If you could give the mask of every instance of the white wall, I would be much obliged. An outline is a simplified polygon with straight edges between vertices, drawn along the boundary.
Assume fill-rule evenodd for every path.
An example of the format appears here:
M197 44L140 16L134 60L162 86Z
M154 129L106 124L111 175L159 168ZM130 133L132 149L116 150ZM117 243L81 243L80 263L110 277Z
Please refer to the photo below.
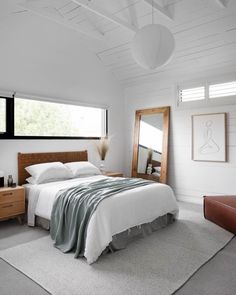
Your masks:
M183 110L177 110L175 107L175 86L178 81L197 78L193 73L192 77L179 77L176 79L158 80L143 84L135 85L127 88L125 92L126 124L126 165L125 169L127 175L130 175L131 169L132 149L134 129L135 111L134 110L171 105L170 141L169 148L169 177L168 182L174 190L178 199L198 202L202 202L202 195L213 194L236 194L236 186L235 182L236 168L236 104L231 106L229 105L207 108L203 108ZM196 114L209 113L226 112L228 116L227 131L227 136L228 142L227 146L228 156L228 163L196 162L191 160L191 115ZM221 76L224 77L223 71Z
M95 55L89 52L80 39L80 35L73 31L64 27L38 17L22 14L24 15L17 15L13 18L7 18L1 22L0 31L0 65L1 69L0 74L0 90L10 90L30 94L67 100L67 99L87 105L106 106L109 110L109 135L112 135L110 150L105 164L107 169L115 171L122 171L123 167L123 121L120 116L123 112L123 92L103 66ZM0 170L4 170L6 174L12 174L16 180L17 174L17 152L35 152L66 151L81 150L88 149L89 155L89 159L97 165L99 160L95 150L93 141L79 140L0 140Z

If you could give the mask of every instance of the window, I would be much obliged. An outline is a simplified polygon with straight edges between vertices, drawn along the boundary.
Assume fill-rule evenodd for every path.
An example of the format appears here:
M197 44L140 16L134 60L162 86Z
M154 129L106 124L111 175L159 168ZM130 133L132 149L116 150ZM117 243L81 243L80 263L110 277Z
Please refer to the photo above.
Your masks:
M209 98L214 98L225 97L236 96L236 81L232 81L234 82L231 82L219 84L210 85L209 88Z
M215 104L215 105L228 104L236 104L236 81L228 80L228 82L220 83L213 83L208 81L206 82L201 82L196 85L196 82L188 87L178 87L177 104L178 107L187 107L209 106ZM195 86L197 87L190 87Z
M4 98L0 98L0 134L5 133L6 131L6 99Z
M53 137L57 136L62 137L102 137L106 135L105 113L104 109L56 103L32 100L27 99L15 98L15 136L46 136Z
M192 101L201 100L205 99L205 88L203 87L194 87L196 88L180 89L179 92L179 100L182 102L187 102Z
M0 134L0 138L27 138L31 139L44 138L48 139L52 138L65 139L65 138L72 139L84 138L93 139L97 139L107 135L107 110L102 108L90 107L45 101L28 99L16 97L14 98L8 98L4 99L7 106L7 112L5 112L5 120L10 124L1 126L2 111L3 108L0 100L0 129L5 129L6 133L4 134Z

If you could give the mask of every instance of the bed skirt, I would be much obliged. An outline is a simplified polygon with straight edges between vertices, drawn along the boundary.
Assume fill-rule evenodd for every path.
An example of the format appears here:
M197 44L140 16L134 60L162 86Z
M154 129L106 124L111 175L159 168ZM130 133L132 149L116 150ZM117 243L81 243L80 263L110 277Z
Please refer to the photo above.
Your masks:
M113 252L126 248L128 244L137 239L142 238L158 230L167 226L175 221L175 215L169 213L165 215L157 218L153 221L152 222L133 227L125 231L120 233L113 236L112 241L103 252L102 254L107 254L105 253ZM36 217L36 225L48 230L50 229L50 221L46 219L40 217Z
M140 238L144 238L145 236L149 235L158 230L167 226L175 221L175 216L169 213L165 215L157 218L153 221L152 222L143 224L139 226L132 227L132 228L118 234L114 235L112 241L109 245L105 250L104 252L106 253L108 252L112 252L126 248L128 244L135 240Z

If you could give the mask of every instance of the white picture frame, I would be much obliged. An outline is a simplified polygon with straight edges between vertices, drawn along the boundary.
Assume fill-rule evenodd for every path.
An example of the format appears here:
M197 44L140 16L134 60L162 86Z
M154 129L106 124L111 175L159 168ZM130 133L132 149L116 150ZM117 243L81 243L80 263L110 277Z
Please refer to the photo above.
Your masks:
M212 114L200 114L192 116L192 160L196 161L219 162L227 162L226 143L226 113L214 113Z

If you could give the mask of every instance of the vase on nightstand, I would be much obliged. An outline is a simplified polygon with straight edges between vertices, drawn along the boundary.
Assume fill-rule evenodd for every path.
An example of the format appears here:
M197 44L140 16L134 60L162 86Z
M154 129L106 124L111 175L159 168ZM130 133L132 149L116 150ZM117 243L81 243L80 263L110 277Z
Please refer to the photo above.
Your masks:
M105 161L103 160L101 160L99 170L100 168L101 173L104 174L105 174L105 163L104 165Z

